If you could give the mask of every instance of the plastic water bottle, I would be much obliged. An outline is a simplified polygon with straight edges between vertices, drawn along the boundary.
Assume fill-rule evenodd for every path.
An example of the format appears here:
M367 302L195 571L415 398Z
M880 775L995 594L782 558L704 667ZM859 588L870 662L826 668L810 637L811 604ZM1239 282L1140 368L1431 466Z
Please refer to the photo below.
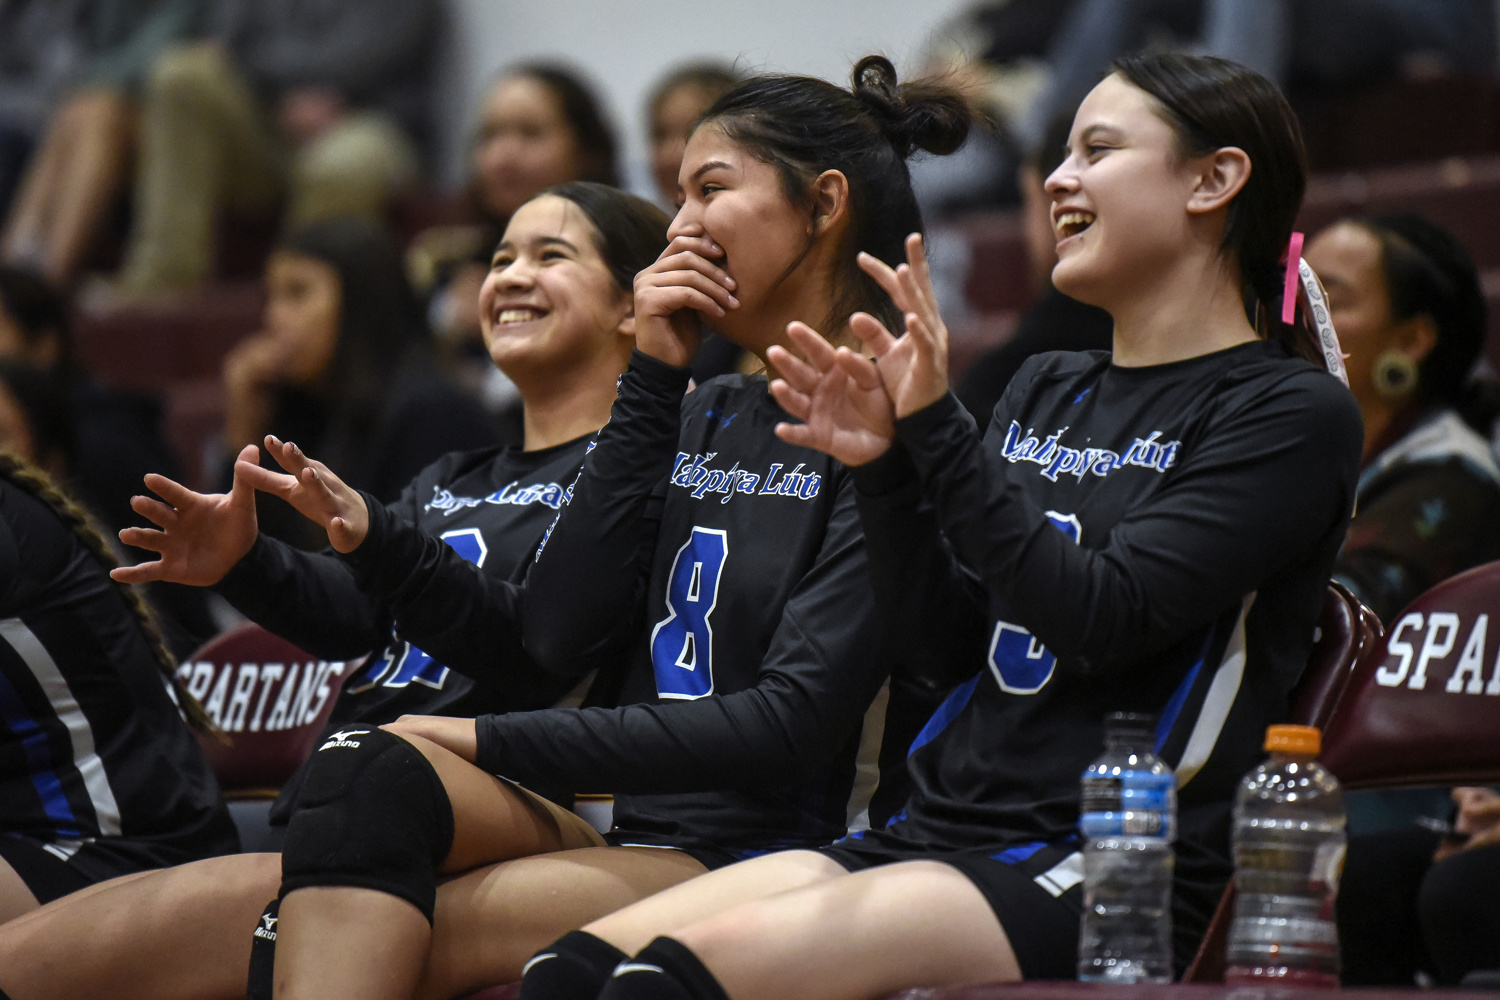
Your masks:
M1241 983L1283 982L1290 985L1337 987L1340 966L1335 919L1335 899L1345 853L1345 816L1339 782L1315 759L1321 748L1321 734L1315 727L1270 726L1264 745L1271 759L1250 773L1240 785L1234 813L1235 908L1226 955L1226 981Z
M1079 946L1078 979L1113 983L1170 982L1172 978L1171 894L1174 857L1171 845L1176 829L1176 789L1173 771L1153 753L1154 729L1151 716L1115 712L1106 722L1106 752L1083 772L1080 829L1084 842L1084 904Z

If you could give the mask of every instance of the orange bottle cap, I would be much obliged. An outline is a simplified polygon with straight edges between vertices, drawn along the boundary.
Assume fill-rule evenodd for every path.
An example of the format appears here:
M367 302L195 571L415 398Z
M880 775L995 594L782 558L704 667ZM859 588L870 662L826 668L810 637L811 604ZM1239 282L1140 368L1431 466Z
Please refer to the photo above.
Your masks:
M1273 725L1268 727L1264 747L1265 751L1315 756L1321 752L1321 731L1316 727L1296 725Z

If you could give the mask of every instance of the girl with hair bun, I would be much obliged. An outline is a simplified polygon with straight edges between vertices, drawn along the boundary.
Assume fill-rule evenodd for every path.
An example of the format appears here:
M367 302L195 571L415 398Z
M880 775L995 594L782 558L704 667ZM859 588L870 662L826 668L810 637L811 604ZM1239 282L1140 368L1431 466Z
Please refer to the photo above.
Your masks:
M1012 379L984 439L946 386L946 332L935 306L919 235L910 236L900 268L861 256L862 271L890 296L882 308L847 320L873 361L792 323L790 342L768 348L775 398L802 422L779 425L783 440L824 450L852 468L886 640L901 667L952 691L911 746L912 794L893 821L820 850L776 854L717 871L591 924L535 958L521 995L554 998L877 998L911 987L1075 975L1083 873L1077 833L1080 773L1102 750L1105 715L1119 710L1157 715L1157 752L1177 770L1179 814L1173 908L1177 967L1190 960L1229 874L1228 815L1238 780L1257 761L1266 724L1280 720L1304 662L1351 506L1360 448L1360 416L1346 387L1305 359L1301 331L1278 323L1280 282L1272 279L1304 190L1298 123L1266 79L1222 59L1147 55L1121 60L1078 109L1065 162L1046 181L1058 243L1057 288L1113 315L1113 351L1036 355ZM543 956L617 954L617 964L553 977ZM1261 331L1246 314L1245 289L1260 296Z
M903 796L901 753L934 702L923 684L885 685L890 672L850 476L838 459L778 439L773 428L786 417L761 376L722 376L687 394L690 360L706 327L760 355L789 344L788 321L816 315L839 343L854 342L847 323L857 309L898 317L856 262L861 252L897 260L903 234L921 227L904 160L915 148L948 151L961 143L970 119L963 100L936 87L899 85L887 60L861 62L852 91L806 77L758 77L723 95L691 136L680 175L682 204L660 257L635 276L629 321L636 346L607 422L520 587L484 579L449 547L404 525L370 495L357 493L290 443L266 440L289 476L238 463L243 480L286 499L325 530L365 592L386 606L408 640L456 670L499 670L517 641L545 672L571 676L598 667L588 706L459 719L422 716L330 736L310 764L282 853L280 914L272 913L276 997L449 997L518 977L528 956L561 933L706 870L788 846L814 847L887 818ZM53 929L33 924L26 935L0 935L0 986L23 1000L81 994L96 979L47 976ZM615 793L615 828L605 838L534 793ZM520 337L539 328L534 304L520 298L494 315ZM141 996L228 994L222 968L213 969L213 990L155 983ZM107 926L113 965L135 960L120 944L130 933L93 913L94 941ZM270 962L252 959L251 996L271 995Z

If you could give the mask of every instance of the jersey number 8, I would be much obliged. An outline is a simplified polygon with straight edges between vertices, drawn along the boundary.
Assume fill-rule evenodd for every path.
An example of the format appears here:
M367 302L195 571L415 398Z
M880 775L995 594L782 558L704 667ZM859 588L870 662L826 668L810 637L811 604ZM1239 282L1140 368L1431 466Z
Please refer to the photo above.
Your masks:
M666 602L668 616L656 625L651 635L651 652L659 697L666 699L691 700L711 695L714 689L712 669L712 629L709 618L714 609L728 547L725 530L694 527L689 539L677 552L669 575Z

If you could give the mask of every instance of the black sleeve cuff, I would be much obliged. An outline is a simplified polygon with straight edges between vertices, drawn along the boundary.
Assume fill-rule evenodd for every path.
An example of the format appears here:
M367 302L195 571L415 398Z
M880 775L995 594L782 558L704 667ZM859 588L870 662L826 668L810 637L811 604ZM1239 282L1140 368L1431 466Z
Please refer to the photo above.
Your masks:
M348 564L362 587L367 586L375 570L381 565L389 537L394 516L387 507L371 494L361 490L360 494L366 504L368 515L368 530L365 538L359 546L349 553L339 553L340 558Z
M244 597L263 588L271 561L271 546L277 543L262 533L258 535L250 551L227 572L223 578L209 588L237 608Z
M691 377L691 368L672 365L645 353L637 349L633 349L627 370L622 378L636 378L647 388L663 392L674 392L679 396L685 392Z
M895 422L896 439L905 446L916 469L923 480L929 479L933 472L932 465L959 437L978 437L978 428L972 416L951 391L930 405Z
M859 495L879 499L901 499L907 493L919 494L920 486L917 470L905 445L897 439L886 452L871 462L849 469Z

